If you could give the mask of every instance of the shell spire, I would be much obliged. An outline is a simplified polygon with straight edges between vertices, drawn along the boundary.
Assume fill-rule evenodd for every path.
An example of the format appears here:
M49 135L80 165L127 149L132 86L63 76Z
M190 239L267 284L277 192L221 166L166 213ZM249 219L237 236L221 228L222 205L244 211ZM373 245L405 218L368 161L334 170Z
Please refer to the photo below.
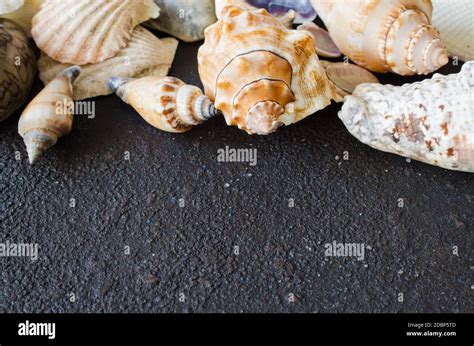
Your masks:
M23 112L20 118L18 126L18 132L23 138L28 154L30 164L32 164L49 148L56 144L58 138L67 134L72 130L73 116L73 83L81 71L80 66L73 66L59 73L30 103Z
M164 131L178 133L188 131L194 126L202 123L217 115L217 110L207 96L203 95L202 91L197 87L186 84L177 78L171 77L160 78L151 76L137 79L130 78L114 77L109 80L109 87L126 103L130 105L151 125Z
M377 72L393 72L403 75L430 74L449 62L448 55L437 29L431 24L432 8L431 1L421 0L366 1L362 0L311 0L313 5L325 24L332 38L342 52L356 63L370 70Z

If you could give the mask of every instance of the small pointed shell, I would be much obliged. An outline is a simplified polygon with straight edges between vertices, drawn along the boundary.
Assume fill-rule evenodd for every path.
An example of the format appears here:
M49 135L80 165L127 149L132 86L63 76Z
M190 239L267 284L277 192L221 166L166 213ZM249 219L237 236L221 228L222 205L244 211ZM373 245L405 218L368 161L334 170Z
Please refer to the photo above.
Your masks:
M0 3L0 15L10 13L20 8L24 4L24 0L1 0Z
M338 63L327 62L324 67L328 77L340 91L339 94L345 96L352 93L357 86L364 83L379 83L378 79L370 72L363 68L357 65L349 63L338 62Z
M71 130L73 121L73 114L72 110L74 104L72 98L74 81L81 71L79 66L73 66L59 73L30 103L23 112L18 123L18 133L22 136L26 146L29 158L30 164L33 164L45 151L56 143L58 138L68 134Z
M24 5L12 12L2 15L2 17L10 19L14 21L22 27L25 31L30 38L31 36L31 28L32 26L31 21L35 14L39 11L41 3L44 1L42 0L25 0Z
M336 58L340 57L342 53L339 50L327 31L321 28L312 22L306 22L299 26L298 26L297 30L305 30L309 32L314 36L316 47L316 51L319 56L330 58Z
M19 25L8 19L0 18L0 59L2 59L0 63L0 121L5 120L25 103L29 95L36 71L36 62L34 52L25 33Z
M108 95L112 93L108 85L108 81L112 76L129 77L140 77L144 75L162 77L166 76L174 58L178 43L177 39L169 38L159 39L150 32L141 26L137 26L127 47L123 49L115 56L97 64L90 64L81 66L82 72L75 82L74 93L74 99L79 100L104 95ZM53 60L43 53L38 62L40 74L40 79L46 84L55 77L57 73L72 65L58 63Z
M186 84L177 78L171 77L160 78L154 77L145 77L137 79L114 77L109 80L109 87L126 103L130 105L151 125L161 130L169 132L178 133L184 132L216 115L217 111L210 101L208 97L204 96L201 90L194 86Z
M380 150L397 154L427 163L449 169L474 172L474 119L473 115L474 103L474 61L464 64L460 73L446 76L435 74L433 78L399 87L377 84L362 84L357 87L352 96L347 97L339 116L349 131L362 142Z
M113 56L128 44L134 28L139 24L149 19L158 17L159 9L152 0L110 0L106 1L86 0L67 1L61 0L45 0L40 10L34 17L32 21L32 35L38 47L49 56L58 62L82 65L90 63L97 63Z

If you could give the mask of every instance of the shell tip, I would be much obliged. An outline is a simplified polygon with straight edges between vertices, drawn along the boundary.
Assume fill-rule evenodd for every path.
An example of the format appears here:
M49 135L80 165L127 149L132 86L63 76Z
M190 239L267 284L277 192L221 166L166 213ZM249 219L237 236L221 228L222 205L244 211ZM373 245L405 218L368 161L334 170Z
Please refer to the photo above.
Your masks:
M122 85L127 83L134 79L133 78L117 77L111 77L108 81L108 85L111 90L115 93L117 93L117 91Z
M61 72L62 75L67 77L71 82L73 84L76 79L80 74L82 71L82 70L79 65L75 65L68 68L67 68Z
M38 159L38 158L42 156L45 150L42 149L42 147L34 143L26 143L26 147L30 165L33 165Z

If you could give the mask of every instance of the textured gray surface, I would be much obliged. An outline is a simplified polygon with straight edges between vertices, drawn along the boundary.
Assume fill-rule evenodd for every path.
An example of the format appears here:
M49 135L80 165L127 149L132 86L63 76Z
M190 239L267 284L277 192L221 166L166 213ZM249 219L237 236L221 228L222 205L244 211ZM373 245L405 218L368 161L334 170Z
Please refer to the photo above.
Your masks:
M249 136L235 128L227 127L223 119L217 118L184 134L168 134L150 127L129 107L114 96L96 98L96 119L77 116L72 134L63 138L33 168L28 164L22 140L16 133L18 114L0 125L0 241L39 243L39 260L32 263L28 258L0 258L0 312L221 312L472 312L472 237L474 225L474 175L447 171L374 150L360 143L347 132L336 114L340 106L334 105L299 123L266 137ZM196 52L198 45L181 44L170 74L191 83L198 83ZM324 243L333 242L361 242L373 248L366 251L364 259L324 257ZM217 150L226 146L233 148L257 148L258 163L254 168L244 163L217 163ZM415 80L386 75L381 80L396 84ZM459 67L443 68L442 73L457 72ZM459 246L459 257L452 254L453 246ZM397 302L398 293L404 293L404 303ZM124 254L124 246L131 246L131 255ZM290 292L296 296L296 302L288 302ZM15 161L15 151L21 152L21 161ZM404 199L404 208L398 208L398 198ZM130 161L123 160L125 151L130 152ZM350 160L339 159L346 150ZM289 208L289 198L294 198L295 207ZM69 293L75 293L76 301L70 302ZM70 198L75 198L76 207L70 207ZM181 292L186 296L185 302L179 301ZM239 246L239 255L234 254L234 246ZM182 197L186 206L178 206Z

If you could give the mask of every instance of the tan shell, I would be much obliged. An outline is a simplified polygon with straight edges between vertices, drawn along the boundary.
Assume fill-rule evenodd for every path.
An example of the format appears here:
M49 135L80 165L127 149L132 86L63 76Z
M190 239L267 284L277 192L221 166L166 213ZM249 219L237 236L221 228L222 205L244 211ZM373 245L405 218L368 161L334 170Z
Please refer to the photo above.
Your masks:
M97 64L90 64L81 66L82 72L75 82L74 93L74 99L79 100L104 95L108 95L112 93L108 85L108 81L112 76L129 77L154 76L161 77L166 76L173 61L178 44L177 40L173 38L165 38L160 40L145 28L138 26L134 31L131 39L127 47L123 49L115 56ZM40 74L40 79L46 84L51 80L62 70L72 65L59 63L53 60L43 53L38 62Z
M305 22L298 26L296 30L305 30L311 33L315 40L315 45L316 51L319 56L330 58L339 58L342 54L339 50L336 45L332 40L328 32L312 22Z
M20 8L24 4L24 0L1 0L0 3L0 15L10 13Z
M32 18L33 18L35 14L39 11L41 3L44 1L42 0L24 0L24 4L13 12L10 12L1 16L12 20L19 24L23 28L27 34L31 37Z
M357 65L343 62L338 62L334 63L325 61L323 65L327 75L330 81L333 82L337 89L339 95L344 96L351 94L358 85L365 83L379 83L378 79L369 71Z
M132 35L133 29L139 24L149 19L158 17L159 9L153 0L79 0L72 1L56 0L46 0L42 5L40 10L34 17L32 21L32 35L38 47L54 60L64 63L83 65L90 63L97 63L113 56L126 46Z
M327 106L336 95L335 88L327 78L316 54L312 35L305 31L289 30L277 19L264 10L246 11L236 7L227 9L220 21L206 29L204 45L199 49L198 58L200 75L206 93L224 115L228 125L235 125L250 134L269 134L282 124L290 125Z
M18 123L18 133L23 137L28 153L30 164L33 164L45 151L56 143L58 138L68 134L72 130L73 116L72 109L74 104L72 99L74 79L79 75L81 70L79 66L72 66L58 74L29 104L23 112Z
M358 64L372 71L379 72L393 72L403 75L428 74L440 68L448 62L448 56L446 50L437 30L430 23L432 11L431 1L427 0L393 0L389 1L371 0L311 0L313 6L325 24L332 38L342 53Z
M125 102L130 105L151 125L164 131L176 133L184 132L216 115L217 111L207 96L204 96L201 90L194 86L186 84L177 78L171 77L160 78L156 77L146 77L137 79L114 77L109 80L109 87Z

